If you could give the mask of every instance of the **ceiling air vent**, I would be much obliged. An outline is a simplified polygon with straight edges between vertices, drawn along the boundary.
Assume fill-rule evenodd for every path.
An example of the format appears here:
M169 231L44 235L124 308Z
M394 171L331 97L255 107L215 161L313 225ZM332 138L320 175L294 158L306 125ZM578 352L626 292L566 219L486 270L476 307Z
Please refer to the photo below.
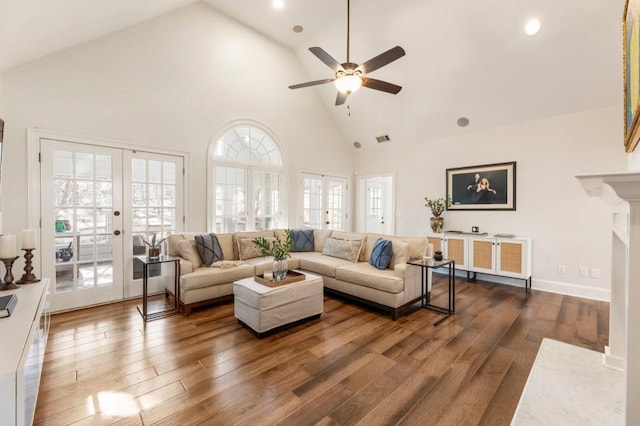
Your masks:
M381 136L377 136L376 139L378 143L390 142L390 138L389 135L383 135Z

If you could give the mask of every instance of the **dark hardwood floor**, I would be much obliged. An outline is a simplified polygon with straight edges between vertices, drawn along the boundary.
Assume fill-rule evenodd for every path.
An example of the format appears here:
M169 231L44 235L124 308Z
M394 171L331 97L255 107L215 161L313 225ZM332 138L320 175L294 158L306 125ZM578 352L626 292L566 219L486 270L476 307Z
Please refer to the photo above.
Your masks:
M233 303L195 311L188 317L174 316L144 324L132 301L51 316L51 327L34 424L205 425L354 425L432 425L509 425L542 339L546 337L600 351L608 341L609 303L535 291L528 296L519 288L483 282L470 283L457 279L456 314L435 327L431 324L441 316L433 311L419 310L394 322L386 315L327 296L322 317L259 340L233 317ZM433 302L446 304L445 279L435 277Z

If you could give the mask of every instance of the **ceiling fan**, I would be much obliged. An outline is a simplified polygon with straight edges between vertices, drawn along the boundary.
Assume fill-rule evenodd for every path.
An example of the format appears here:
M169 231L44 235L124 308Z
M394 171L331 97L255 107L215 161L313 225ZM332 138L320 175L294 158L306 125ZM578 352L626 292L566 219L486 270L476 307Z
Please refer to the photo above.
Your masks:
M332 69L335 73L334 78L313 81L289 86L290 89L295 89L323 84L333 82L338 90L335 106L344 104L349 94L353 93L362 86L389 93L396 94L402 89L402 87L391 83L363 76L370 73L396 60L405 55L404 49L399 46L392 48L360 65L350 62L350 0L347 0L347 61L341 64L323 49L319 47L310 47L309 50L324 63Z

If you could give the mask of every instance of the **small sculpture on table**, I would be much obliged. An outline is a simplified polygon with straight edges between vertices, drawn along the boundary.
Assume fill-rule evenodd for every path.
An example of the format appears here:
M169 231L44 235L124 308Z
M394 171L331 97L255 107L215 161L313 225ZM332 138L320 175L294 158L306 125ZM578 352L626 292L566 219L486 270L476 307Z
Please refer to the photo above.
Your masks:
M4 263L6 271L4 279L4 284L0 285L0 290L7 290L16 289L19 287L13 282L14 278L12 272L12 268L13 264L18 257L16 254L16 235L2 235L0 238L0 260Z

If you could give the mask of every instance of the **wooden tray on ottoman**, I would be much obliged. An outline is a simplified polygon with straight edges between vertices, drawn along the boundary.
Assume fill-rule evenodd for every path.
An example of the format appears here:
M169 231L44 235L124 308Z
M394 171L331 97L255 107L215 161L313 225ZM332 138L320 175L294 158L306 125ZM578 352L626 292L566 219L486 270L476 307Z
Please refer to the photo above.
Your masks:
M257 275L254 277L255 281L259 283L270 287L274 287L289 284L296 282L302 281L306 278L304 274L299 272L289 270L285 279L278 281L274 281L265 279L263 274Z

